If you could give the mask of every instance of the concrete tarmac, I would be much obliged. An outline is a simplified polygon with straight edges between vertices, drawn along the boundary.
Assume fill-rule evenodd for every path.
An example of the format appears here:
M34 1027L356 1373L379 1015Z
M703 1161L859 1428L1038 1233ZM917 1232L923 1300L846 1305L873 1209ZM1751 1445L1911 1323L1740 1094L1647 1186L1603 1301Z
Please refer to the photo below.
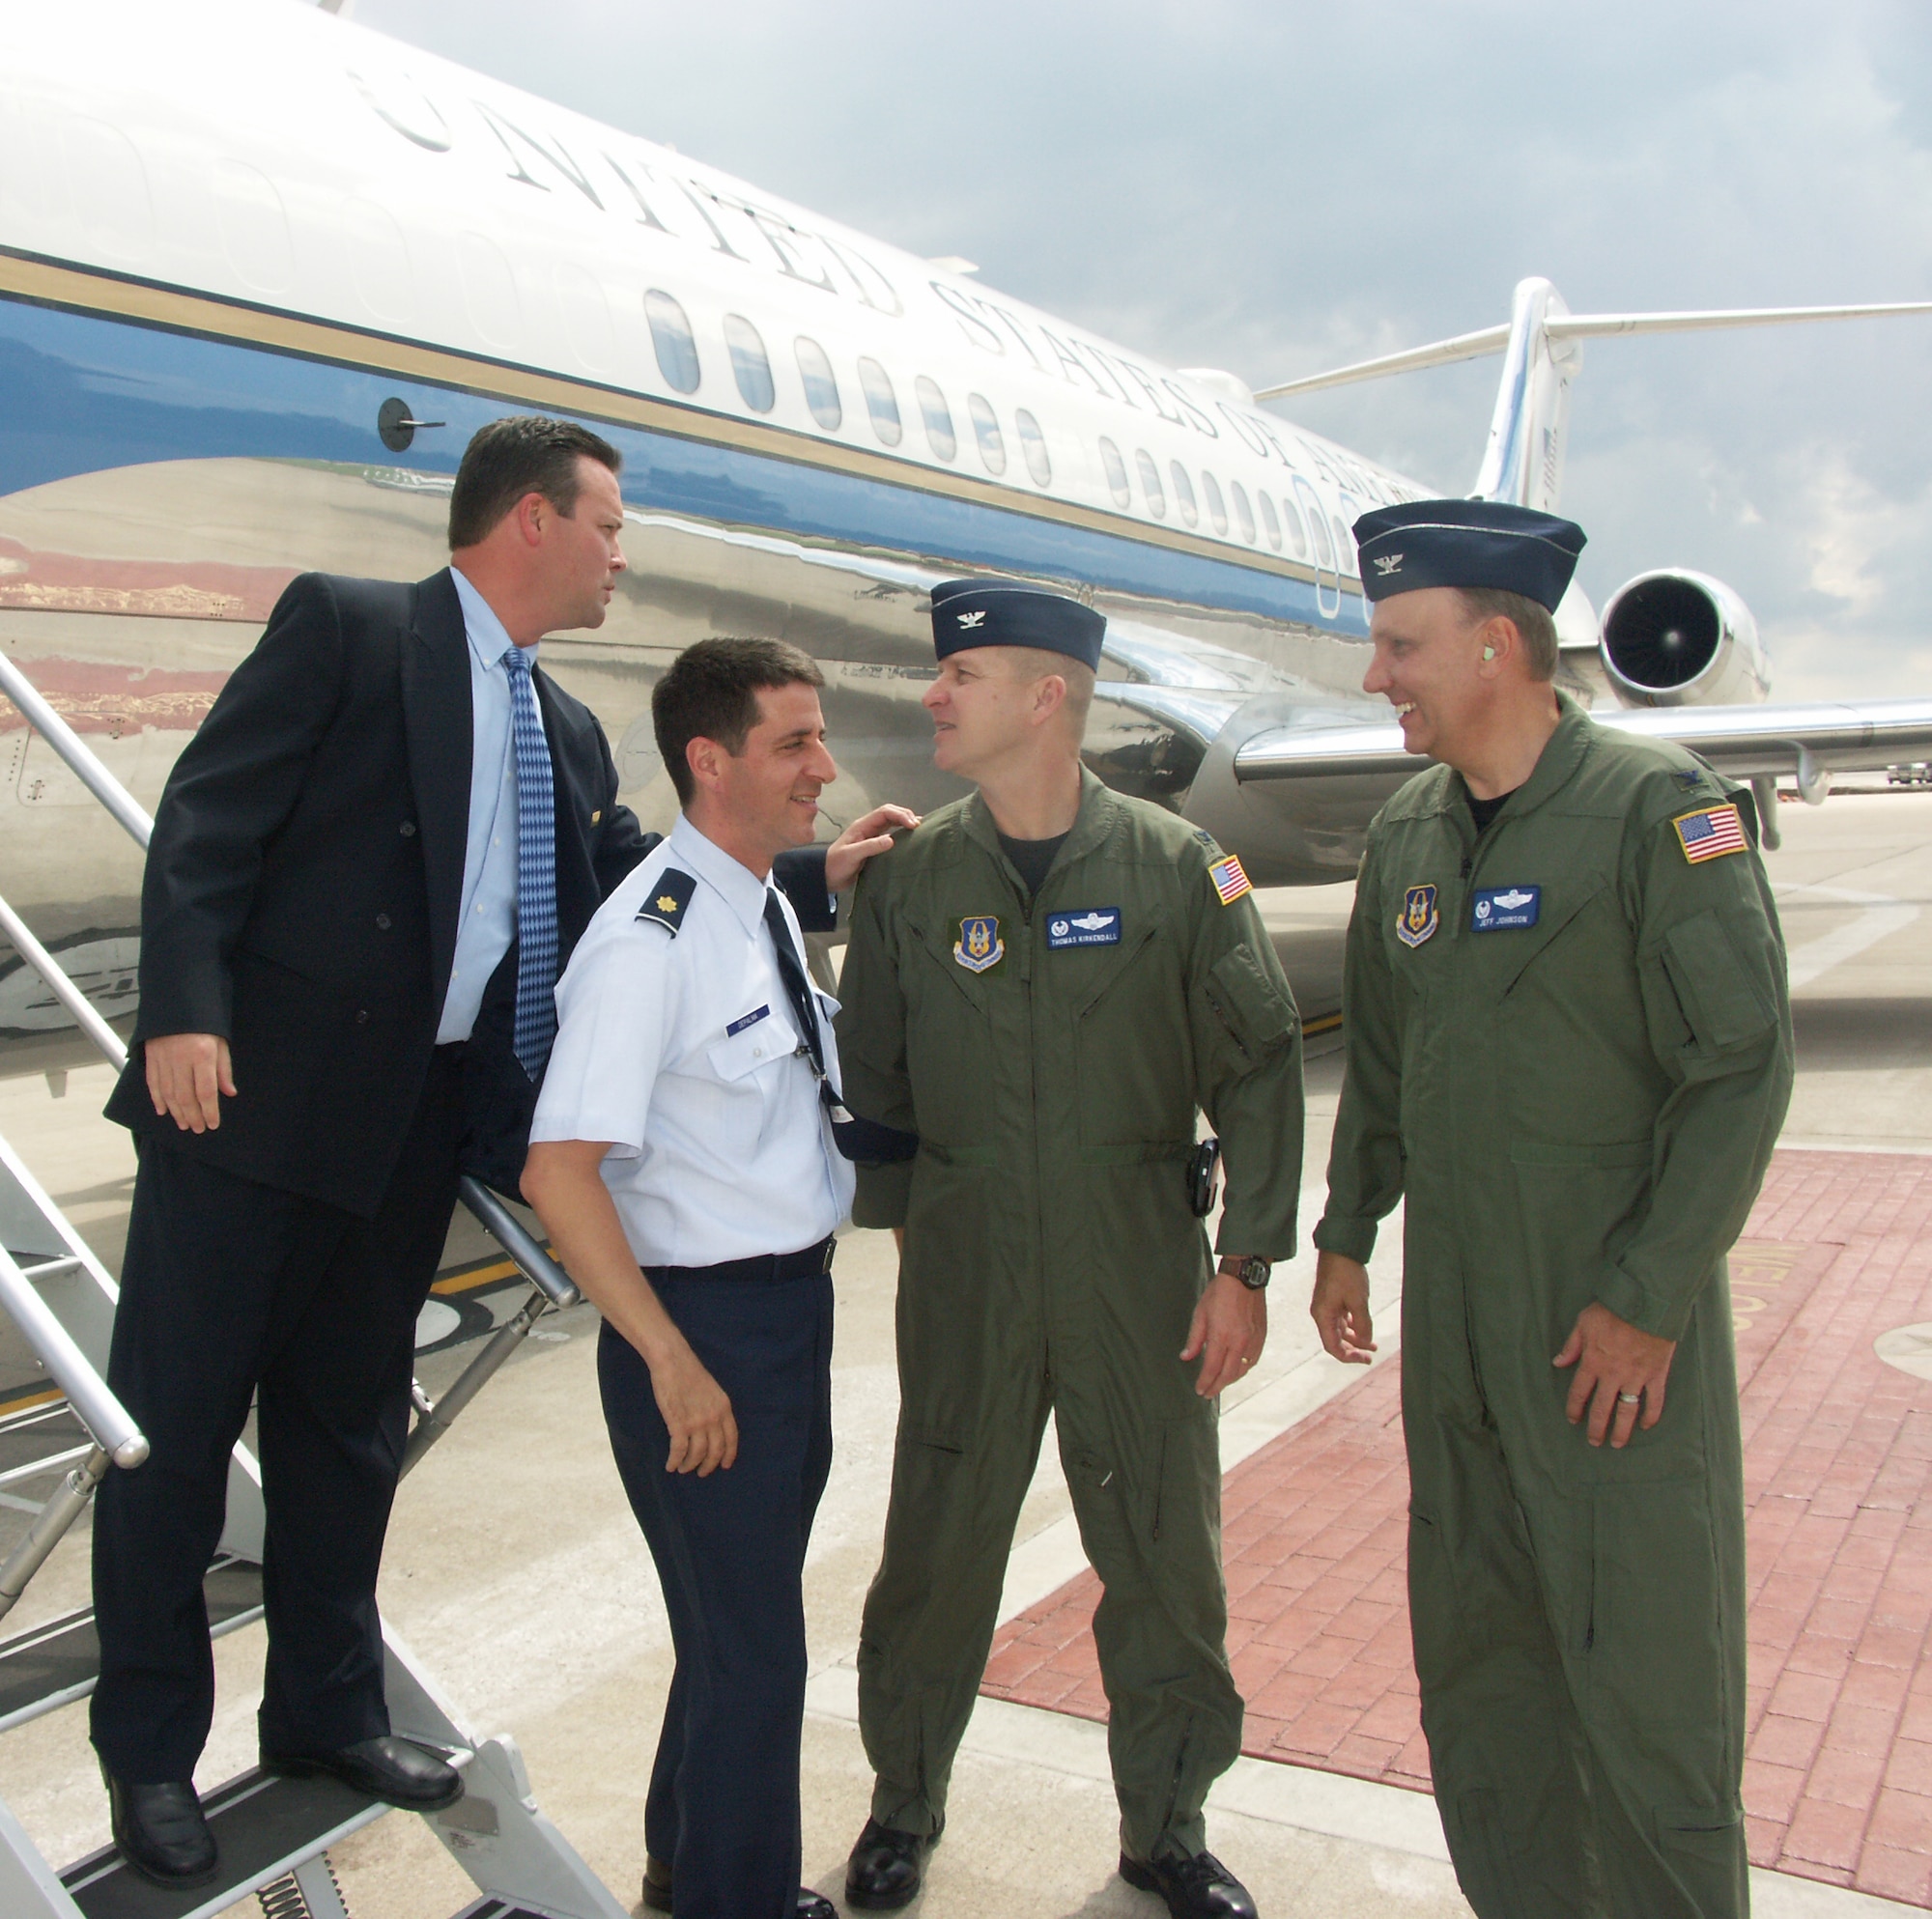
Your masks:
M671 1659L653 1570L622 1496L596 1410L593 1312L582 1307L551 1318L401 1489L380 1594L385 1616L478 1735L509 1731L523 1745L538 1802L625 1904L635 1900L642 1862L641 1799ZM1778 809L1787 844L1770 860L1792 956L1801 1071L1784 1143L1932 1151L1932 971L1923 954L1932 903L1932 796L1881 793ZM895 1264L889 1235L848 1231L838 1250L835 1404L838 1454L806 1573L812 1674L805 1736L805 1878L836 1899L870 1783L856 1730L852 1661L860 1606L876 1559L897 1404L891 1329ZM1047 1711L982 1700L954 1776L950 1825L917 1909L934 1919L1154 1918L1161 1906L1113 1875L1118 1839L1101 1728ZM1265 1762L1242 1760L1210 1801L1210 1844L1251 1886L1264 1914L1463 1915L1431 1802L1423 1796ZM124 1135L99 1118L106 1072L74 1073L61 1102L38 1080L0 1086L0 1127L113 1266L118 1260L133 1162ZM0 1793L53 1861L75 1857L105 1839L105 1808L76 1706L0 1738ZM1228 1464L1264 1443L1356 1376L1321 1356L1304 1312L1313 1258L1307 1253L1275 1275L1270 1347L1253 1378L1225 1397L1222 1436ZM469 1883L419 1821L398 1815L354 1837L332 1855L357 1919L445 1919L472 1897ZM1334 1009L1350 888L1267 894L1263 904L1309 1018ZM1084 1565L1050 1434L1020 1524L1004 1604L1009 1615L1047 1594ZM252 1764L263 1637L255 1626L218 1642L221 1699L199 1782L208 1787ZM1305 1211L1313 1223L1340 1077L1333 1039L1311 1044ZM1795 1917L1909 1910L1788 1878L1755 1875L1759 1911ZM8 1624L14 1629L78 1604L86 1590L85 1531L67 1541ZM1384 1358L1392 1349L1401 1263L1390 1232L1374 1275ZM425 1357L424 1384L434 1396L469 1355L460 1345ZM482 1246L458 1232L450 1257L476 1257Z

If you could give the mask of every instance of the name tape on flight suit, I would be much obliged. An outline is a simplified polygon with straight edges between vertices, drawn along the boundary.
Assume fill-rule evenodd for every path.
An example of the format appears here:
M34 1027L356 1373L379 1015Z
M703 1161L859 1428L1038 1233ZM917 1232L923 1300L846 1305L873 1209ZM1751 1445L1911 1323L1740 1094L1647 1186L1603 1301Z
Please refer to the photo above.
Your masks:
M1053 916L1047 925L1047 943L1050 948L1075 947L1119 945L1122 929L1122 910L1116 907L1077 910Z
M1477 933L1528 928L1536 925L1540 915L1540 886L1513 886L1478 891L1473 897L1471 930Z
M1686 861L1693 864L1729 854L1744 853L1748 849L1736 804L1724 804L1679 816L1673 822Z
M650 894L640 906L635 917L639 921L652 921L663 926L674 937L679 930L683 917L694 894L696 882L694 876L675 869L667 868L660 876Z

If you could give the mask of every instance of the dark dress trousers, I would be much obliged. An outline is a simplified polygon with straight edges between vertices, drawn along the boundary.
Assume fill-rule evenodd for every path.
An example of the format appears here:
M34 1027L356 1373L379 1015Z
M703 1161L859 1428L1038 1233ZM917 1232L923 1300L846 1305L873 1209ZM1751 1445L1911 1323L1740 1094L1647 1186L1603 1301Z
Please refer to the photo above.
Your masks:
M469 649L460 602L447 570L412 585L307 574L292 583L172 773L157 812L143 889L140 1007L130 1060L105 1110L136 1133L139 1160L108 1378L152 1443L149 1463L103 1483L95 1521L95 1595L102 1663L92 1708L92 1737L111 1771L132 1783L187 1779L208 1735L214 1690L201 1582L222 1527L227 1461L255 1396L267 1521L264 1576L270 1644L260 1733L267 1752L327 1751L387 1731L375 1582L407 1425L415 1320L436 1267L463 1170L514 1193L534 1091L511 1051L516 948L497 971L469 1041L439 1049L436 1036L452 964L468 840L472 726ZM559 972L605 894L657 841L617 800L615 767L595 716L538 670L534 677L554 779ZM237 1089L215 1130L195 1136L155 1113L145 1086L143 1041L180 1031L227 1036ZM777 874L808 927L830 927L822 847L784 857Z

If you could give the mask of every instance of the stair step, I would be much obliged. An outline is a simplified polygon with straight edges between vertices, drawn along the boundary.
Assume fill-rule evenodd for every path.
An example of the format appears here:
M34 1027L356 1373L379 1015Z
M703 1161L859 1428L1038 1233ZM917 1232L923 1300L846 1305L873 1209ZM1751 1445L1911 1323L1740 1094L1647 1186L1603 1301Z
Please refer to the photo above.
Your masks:
M90 1694L98 1677L99 1653L93 1610L86 1608L45 1623L0 1644L0 1733ZM262 1610L262 1568L250 1562L225 1557L212 1565L204 1586L212 1637L235 1630L260 1617Z
M330 1777L290 1779L255 1767L204 1795L204 1807L220 1853L220 1877L213 1886L191 1890L161 1889L135 1877L112 1846L73 1864L59 1877L86 1919L205 1919L393 1810Z
M477 1900L454 1915L452 1919L552 1919L550 1915L511 1904L496 1897L486 1896Z

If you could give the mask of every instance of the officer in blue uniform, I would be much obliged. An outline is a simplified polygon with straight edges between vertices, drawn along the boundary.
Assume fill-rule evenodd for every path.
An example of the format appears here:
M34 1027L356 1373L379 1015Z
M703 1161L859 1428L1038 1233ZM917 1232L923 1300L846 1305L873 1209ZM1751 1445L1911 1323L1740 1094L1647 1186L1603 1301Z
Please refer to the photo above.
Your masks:
M811 838L820 789L838 776L824 743L817 666L796 648L767 640L714 639L688 649L654 689L656 739L684 806L670 836L617 888L585 933L557 990L558 1032L535 1115L523 1184L570 1273L605 1315L598 1361L603 1402L617 1465L659 1572L677 1656L647 1801L644 1905L689 1919L834 1919L831 1905L800 1887L799 1750L807 1670L801 1574L810 1528L830 1469L833 1236L852 1199L830 1000L806 978L795 914L771 876L775 857ZM900 808L870 815L869 832L917 822Z

